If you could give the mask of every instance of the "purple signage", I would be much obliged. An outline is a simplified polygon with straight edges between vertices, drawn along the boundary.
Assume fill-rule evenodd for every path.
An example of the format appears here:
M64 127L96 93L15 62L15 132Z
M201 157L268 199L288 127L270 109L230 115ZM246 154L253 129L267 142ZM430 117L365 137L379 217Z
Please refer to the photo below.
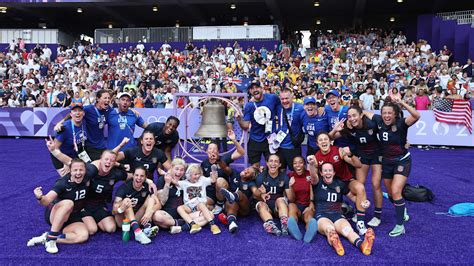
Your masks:
M53 129L55 124L65 116L70 110L66 108L2 108L0 111L0 136L27 136L44 137L54 134ZM474 147L474 135L469 133L466 127L462 125L450 125L443 123L436 122L432 111L419 111L421 114L421 119L409 129L408 139L409 143L416 145L436 145L467 146ZM191 138L200 126L200 115L198 109L190 110L185 113L181 114L181 109L176 113L182 122L187 115L188 119L187 128L184 122L181 123L178 129L181 138ZM173 109L137 109L148 124L156 121L163 122L170 116L175 114ZM139 128L135 132L135 137L138 137L143 130ZM240 132L236 132L238 138L240 138Z

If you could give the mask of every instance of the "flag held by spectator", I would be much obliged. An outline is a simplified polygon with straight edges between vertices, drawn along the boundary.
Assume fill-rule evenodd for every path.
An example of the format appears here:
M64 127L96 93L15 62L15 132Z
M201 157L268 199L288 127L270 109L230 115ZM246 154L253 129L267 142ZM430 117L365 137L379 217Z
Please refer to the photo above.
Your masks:
M433 110L435 117L438 122L443 122L449 124L461 124L465 126L469 131L472 135L472 115L471 104L469 101L463 100L443 99L439 99L438 102L433 104L435 106Z

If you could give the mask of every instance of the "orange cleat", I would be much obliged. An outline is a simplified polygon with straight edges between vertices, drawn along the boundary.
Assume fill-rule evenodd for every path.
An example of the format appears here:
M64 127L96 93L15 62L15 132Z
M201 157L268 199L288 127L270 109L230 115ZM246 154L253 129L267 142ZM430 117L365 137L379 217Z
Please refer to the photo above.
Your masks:
M345 253L344 247L343 246L340 240L339 236L335 230L334 230L330 232L329 239L331 245L339 256L343 256Z
M365 238L363 242L360 247L361 250L363 254L368 256L369 254L370 256L371 252L374 243L375 235L375 234L372 228L369 228L366 233L365 236Z

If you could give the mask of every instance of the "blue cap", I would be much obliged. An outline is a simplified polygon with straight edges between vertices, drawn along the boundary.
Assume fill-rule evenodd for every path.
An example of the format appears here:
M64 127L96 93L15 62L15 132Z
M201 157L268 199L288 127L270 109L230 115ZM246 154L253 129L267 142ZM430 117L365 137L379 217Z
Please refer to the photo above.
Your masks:
M304 98L304 104L307 105L305 104L309 104L311 103L316 104L316 100L315 98L311 96L308 96Z
M330 91L326 94L326 99L331 95L333 95L337 97L340 97L340 93L336 90L334 89Z

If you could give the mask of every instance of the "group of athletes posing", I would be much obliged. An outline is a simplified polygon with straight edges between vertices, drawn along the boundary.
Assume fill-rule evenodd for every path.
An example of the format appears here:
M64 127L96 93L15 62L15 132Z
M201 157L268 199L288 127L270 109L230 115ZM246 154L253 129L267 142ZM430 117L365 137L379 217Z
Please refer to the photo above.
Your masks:
M412 108L398 99L386 102L379 115L365 112L356 105L349 107L339 105L338 91L332 91L326 95L328 106L319 108L314 98L306 97L304 106L293 102L291 91L282 91L279 96L264 93L260 86L254 84L248 89L254 99L246 104L243 117L237 115L237 120L243 129L249 129L249 141L246 153L230 129L227 136L235 143L235 152L221 156L217 145L211 142L206 149L207 157L200 165L186 163L178 158L171 160L167 151L176 144L178 120L171 116L166 123L151 123L140 137L138 145L123 149L131 140L126 138L112 150L101 151L73 132L89 127L108 119L101 116L101 96L92 113L79 106L72 106L71 120L64 122L64 128L71 124L71 135L58 143L59 137L47 140L47 145L59 170L69 173L58 180L52 190L44 196L41 187L34 189L35 196L46 209L47 222L51 224L51 230L29 240L28 246L44 244L48 253L58 252L56 243L83 243L99 229L112 234L125 218L130 220L136 241L146 245L151 242L150 238L156 234L158 227L168 229L172 234L184 231L196 233L209 223L211 232L217 235L221 231L214 221L214 214L223 211L218 219L227 224L231 233L238 232L237 217L248 215L254 206L263 221L264 230L277 236L290 234L295 238L309 243L318 231L327 237L329 243L340 256L345 252L338 235L344 236L365 254L370 255L375 237L373 228L381 224L382 207L381 177L383 177L390 199L396 210L396 225L389 235L394 237L405 233L404 223L408 217L401 192L411 169L411 157L406 148L408 128L419 119L419 114ZM371 204L366 198L364 184L369 168L371 168L375 207L374 216L368 224L371 228L365 226L365 211ZM343 194L356 203L356 234L342 212ZM230 167L233 161L246 154L253 165L241 171ZM301 147L295 139L303 131L308 137L308 151L306 159L301 156ZM267 136L273 132L278 135L277 152L270 154ZM256 116L263 105L271 112L273 124ZM64 153L64 145L70 137L72 148L77 154L72 156ZM124 181L117 190L111 211L107 205L111 201L115 184ZM306 231L303 237L297 223L300 218L306 223ZM259 165L262 154L266 157L266 169ZM403 117L400 105L408 110L409 116ZM153 178L155 170L159 176L155 185ZM275 216L279 218L279 224L274 220ZM292 172L286 173L287 166ZM59 169L61 162L64 168Z

